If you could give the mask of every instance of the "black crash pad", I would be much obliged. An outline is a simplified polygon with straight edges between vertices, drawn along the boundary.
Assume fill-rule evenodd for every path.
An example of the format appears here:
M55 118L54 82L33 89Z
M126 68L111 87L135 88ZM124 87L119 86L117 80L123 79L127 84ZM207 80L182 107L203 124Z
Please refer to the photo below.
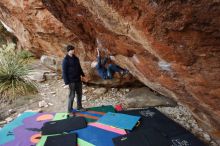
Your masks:
M172 120L170 119L155 108L148 108L146 109L142 109L126 111L122 111L119 113L123 113L131 115L136 115L141 116L140 122L139 126L135 127L133 131L138 131L144 129L150 128L154 128L165 136L168 137L170 137L183 134L188 133L188 131L180 125Z
M146 129L140 130L136 132L132 132L126 135L120 136L113 139L115 146L170 146L171 144L169 140L157 131L151 128Z
M66 119L62 120L52 121L45 123L41 129L42 131L42 135L46 135L61 134L65 132L72 132L70 131L81 129L86 127L87 125L85 118L81 117L73 117Z
M173 146L183 146L181 145L186 146L206 146L206 144L205 144L200 140L192 134L190 133L186 133L188 134L185 134L177 136L172 137L169 139Z
M157 131L162 135L167 138L167 140L175 146L180 146L175 144L183 142L181 143L184 143L185 142L189 144L189 146L205 146L205 144L200 140L183 127L174 121L172 120L156 109L154 108L148 108L146 109L141 109L125 111L121 111L118 113L122 113L137 116L141 116L140 123L131 131L129 132L136 132L148 129L148 128L152 128L156 131Z
M55 135L56 136L48 136L46 141L44 145L45 146L77 146L77 137L75 133L70 133L72 134Z

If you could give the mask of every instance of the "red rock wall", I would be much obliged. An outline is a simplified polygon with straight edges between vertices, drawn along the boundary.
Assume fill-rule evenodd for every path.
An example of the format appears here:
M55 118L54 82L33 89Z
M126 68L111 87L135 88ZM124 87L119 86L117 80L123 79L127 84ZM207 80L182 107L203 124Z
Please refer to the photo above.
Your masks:
M217 0L174 0L170 1L164 0L71 0L68 1L64 0L34 0L30 2L28 0L18 1L1 0L0 5L0 19L13 29L15 34L23 46L28 48L40 55L44 53L61 56L63 55L62 48L69 43L75 44L79 47L78 52L81 58L86 63L85 67L88 67L91 61L95 59L96 54L95 49L98 43L107 48L109 52L116 55L116 62L122 66L128 68L133 75L146 85L162 94L173 98L188 107L203 127L220 143L220 74L220 2Z

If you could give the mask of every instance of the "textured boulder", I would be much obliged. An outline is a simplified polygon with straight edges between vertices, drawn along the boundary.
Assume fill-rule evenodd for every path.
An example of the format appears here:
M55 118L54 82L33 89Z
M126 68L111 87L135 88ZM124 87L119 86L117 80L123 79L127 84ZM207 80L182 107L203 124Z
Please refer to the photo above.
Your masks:
M62 49L66 44L73 44L77 46L77 53L80 57L81 61L85 62L84 69L96 56L95 47L99 45L108 49L108 52L114 54L116 62L123 67L128 68L132 75L154 90L166 96L171 97L177 101L187 106L203 127L220 143L220 74L220 2L217 0L177 0L170 1L164 0L106 0L71 0L67 1L63 0L35 0L29 1L1 0L0 5L0 18L13 32L16 35L22 46L30 50L39 56L46 54L55 55L62 57L64 53Z
M134 90L133 90L126 95L125 94L126 99L124 105L125 103L126 108L143 108L157 106L176 106L176 103L170 99L161 95L156 94L153 92L148 89L150 88L143 87L142 88L138 88Z
M47 79L45 77L45 72L43 71L37 71L29 73L28 78L33 81L39 82L43 82Z
M96 95L101 95L106 93L107 91L107 89L105 88L97 88L97 89L93 91Z
M42 64L48 68L56 72L61 72L62 68L61 63L62 65L62 62L60 58L56 57L43 55L40 59Z

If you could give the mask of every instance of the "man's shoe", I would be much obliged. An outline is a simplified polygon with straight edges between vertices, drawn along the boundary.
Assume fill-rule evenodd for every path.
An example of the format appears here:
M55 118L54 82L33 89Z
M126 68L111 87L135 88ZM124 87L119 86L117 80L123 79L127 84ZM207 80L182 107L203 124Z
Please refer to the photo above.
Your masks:
M121 72L122 77L123 77L129 73L130 72L126 69Z
M128 74L129 72L126 68L123 72L124 75Z
M74 117L75 115L75 113L71 113L73 112L67 114L67 118Z
M81 111L82 112L87 111L85 108L81 107L76 109L78 110L76 111Z
M111 55L109 56L110 60L114 61L115 59L115 57Z

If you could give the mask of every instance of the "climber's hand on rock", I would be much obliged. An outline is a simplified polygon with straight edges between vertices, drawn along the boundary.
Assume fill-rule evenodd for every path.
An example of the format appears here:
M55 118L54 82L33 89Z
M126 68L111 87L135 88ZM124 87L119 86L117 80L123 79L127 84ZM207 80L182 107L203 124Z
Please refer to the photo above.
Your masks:
M115 57L111 55L112 56L109 56L110 59L114 61L115 59Z
M88 77L87 79L84 75L84 77L81 77L82 81L87 82L88 82Z

